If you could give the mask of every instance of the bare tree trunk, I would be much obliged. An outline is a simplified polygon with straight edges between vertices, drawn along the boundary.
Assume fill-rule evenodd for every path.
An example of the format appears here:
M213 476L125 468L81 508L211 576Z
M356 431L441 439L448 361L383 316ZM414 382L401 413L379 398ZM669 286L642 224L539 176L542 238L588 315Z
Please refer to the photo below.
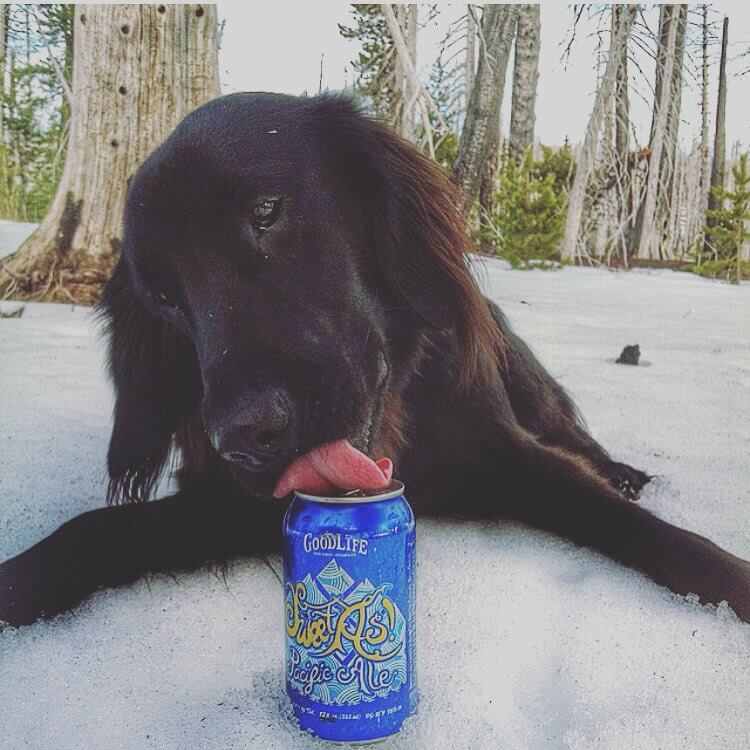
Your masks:
M476 10L471 5L467 5L467 19L466 44L464 94L465 98L465 106L467 111L474 84L475 78L475 67L477 27L475 17Z
M600 83L587 127L583 146L577 161L575 177L570 192L565 231L560 250L561 259L573 262L579 255L578 248L586 190L597 149L599 132L605 112L605 104L612 96L618 63L622 54L622 48L626 47L633 20L628 16L625 21L618 26L616 33L612 38L604 74Z
M668 38L670 14L670 6L661 4L659 18L659 36L656 57L655 80L651 127L649 139L649 148L652 149L657 121L658 104L663 98L663 73L666 62L666 54ZM642 234L642 227L644 216L644 207L643 196L639 195L633 230L630 235L628 254L633 256L638 253ZM648 178L652 171L654 162L651 158L646 176L648 186Z
M703 229L706 208L701 185L702 175L702 161L701 146L699 142L685 160L683 172L681 206L685 222L685 232L682 241L682 255L702 247L703 241Z
M472 91L452 175L452 181L462 189L464 197L464 210L468 210L479 196L480 187L488 172L494 175L494 165L497 159L497 136L500 107L503 95L507 65L516 13L515 8L509 5L488 5L484 9L482 18L480 52L475 84Z
M713 160L711 172L711 191L708 198L708 211L715 211L721 207L721 200L713 193L713 188L721 188L725 187L726 153L726 136L725 132L726 112L726 63L728 40L728 18L726 15L723 20L722 39L719 76ZM707 237L705 248L706 253L711 254L710 241ZM710 226L715 226L715 219L709 217L706 222Z
M540 36L540 6L536 4L519 5L515 47L515 56L509 141L510 157L519 162L527 149L533 145L534 135L536 95L539 72Z
M386 20L394 46L393 52L390 106L390 124L399 134L416 144L419 119L417 103L421 92L418 76L411 75L410 71L417 69L418 6L414 4L381 4L381 11Z
M4 119L5 95L5 77L8 21L9 5L4 4L0 6L0 149L4 145L5 141Z
M410 53L403 29L398 20L393 6L383 3L380 7L389 29L394 45L396 57L401 63L401 68L414 94L414 102L419 102L426 141L431 157L435 159L435 145L429 115L432 114L441 126L447 131L447 126L437 106L427 90L420 80Z
M61 112L61 129L63 133L68 126L71 116L72 96L70 90L70 86L72 81L73 61L73 29L76 11L75 6L71 4L63 6L67 11L65 17L67 22L64 29L64 55L62 68L59 72L59 76L63 87L63 92Z
M642 208L641 219L637 224L634 240L637 244L637 257L644 259L656 259L660 257L661 231L657 224L657 207L660 194L662 157L667 147L669 113L672 98L671 85L673 80L679 25L678 20L679 6L661 6L661 17L660 52L657 67L657 88L658 96L654 102L654 110L652 122L651 152L645 197ZM663 69L659 66L663 60Z
M11 153L11 167L9 177L9 195L12 215L14 219L26 220L26 205L25 172L20 141L20 133L18 128L13 128L10 134L9 148ZM9 98L12 104L9 114L14 119L18 113L17 79L16 72L16 50L11 49L9 57Z
M499 81L501 81L496 108L496 113L489 130L487 147L488 159L481 177L479 196L480 207L487 213L492 213L494 206L494 197L496 189L496 175L502 157L501 138L502 104L504 96L506 74L517 21L517 7L514 7L512 12L513 16L507 33L508 43L499 50L497 61Z
M406 110L404 114L404 126L403 135L412 142L416 142L418 121L417 106L417 99L420 91L412 79L407 76L404 83ZM406 6L405 31L405 38L412 67L417 70L417 43L418 5L410 4Z
M628 53L627 45L623 45L619 51L615 80L615 146L619 159L621 172L627 172L627 159L629 152L630 113L629 98ZM616 35L621 25L626 22L632 26L639 6L633 5L613 5L612 12L612 34Z
M0 216L8 216L10 212L10 207L8 199L8 173L7 146L5 128L5 80L9 5L0 5Z
M661 241L657 249L660 258L676 258L675 245L676 233L673 231L676 225L676 215L680 208L679 196L675 187L675 177L678 167L679 130L681 110L685 40L687 27L688 6L684 4L675 6L676 14L674 20L677 26L673 69L670 81L669 104L665 137L665 145L660 172L661 191L657 203L657 216L661 229Z
M217 21L215 5L77 5L74 28L73 107L70 137L62 178L50 210L40 226L7 262L7 271L0 273L0 287L5 295L13 294L37 298L94 301L117 259L120 247L121 221L128 180L144 158L151 152L188 112L218 94Z
M616 240L621 247L624 260L627 264L627 249L633 224L633 214L635 202L633 183L628 165L630 146L630 111L628 57L628 44L619 49L619 58L616 69L614 102L615 116L615 135L614 166L619 199L618 206L619 210L617 219L619 232ZM638 12L638 5L629 6L617 5L612 8L612 35L616 35L620 25L626 21L632 25Z
M619 47L615 81L614 105L615 111L615 168L616 182L620 199L619 218L622 246L627 248L632 227L634 206L635 205L631 175L628 165L630 146L630 112L628 58L628 44ZM616 36L623 22L632 27L638 11L638 6L617 4L612 7L612 37Z
M404 68L403 59L394 44L392 81L391 85L390 110L389 122L391 127L399 133L403 132L404 110L405 106L404 97ZM386 8L390 9L400 30L403 31L406 9L404 5L383 5L381 9L387 20ZM394 31L390 28L392 37Z
M702 66L701 89L701 179L701 193L707 203L710 170L709 163L709 74L708 41L709 26L708 21L708 4L703 4L702 9Z

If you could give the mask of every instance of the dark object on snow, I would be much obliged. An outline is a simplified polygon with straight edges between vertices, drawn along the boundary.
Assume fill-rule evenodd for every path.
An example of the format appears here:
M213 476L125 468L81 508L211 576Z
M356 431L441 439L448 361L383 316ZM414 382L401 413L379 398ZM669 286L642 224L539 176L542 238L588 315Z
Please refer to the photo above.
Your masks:
M584 429L571 400L510 327L499 308L482 297L461 253L470 247L455 191L435 164L389 129L361 115L348 100L331 96L300 98L267 94L234 94L215 100L191 113L137 171L128 191L121 258L101 304L108 328L116 404L108 458L111 507L82 514L22 554L0 565L0 618L18 625L68 609L98 587L119 585L151 571L186 569L240 555L263 555L281 547L281 520L289 500L270 499L277 481L292 460L318 446L345 438L365 453L391 456L417 514L517 519L592 548L642 572L679 594L696 593L705 603L726 600L740 617L750 622L750 565L697 535L670 524L629 500L651 479L645 472L614 460ZM180 450L179 490L169 498L145 503L174 445Z
M638 365L640 357L640 349L638 344L632 345L625 346L616 362L616 363L630 365Z

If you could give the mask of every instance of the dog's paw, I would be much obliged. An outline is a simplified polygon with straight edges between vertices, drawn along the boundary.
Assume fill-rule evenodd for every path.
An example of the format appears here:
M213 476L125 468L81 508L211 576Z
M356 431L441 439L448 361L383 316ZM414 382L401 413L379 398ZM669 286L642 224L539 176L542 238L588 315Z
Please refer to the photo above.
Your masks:
M0 631L8 626L15 627L32 623L41 616L34 599L28 578L24 573L23 566L18 564L18 557L0 564Z
M644 486L651 481L652 477L644 472L628 465L623 463L612 462L607 469L607 476L612 486L628 499L633 501L637 500Z
M70 578L70 570L67 565L60 564L46 555L46 546L42 543L11 559L0 564L0 622L4 622L8 626L17 627L31 624L40 619L51 617L66 609L68 603L64 597L69 584L66 585L66 578Z

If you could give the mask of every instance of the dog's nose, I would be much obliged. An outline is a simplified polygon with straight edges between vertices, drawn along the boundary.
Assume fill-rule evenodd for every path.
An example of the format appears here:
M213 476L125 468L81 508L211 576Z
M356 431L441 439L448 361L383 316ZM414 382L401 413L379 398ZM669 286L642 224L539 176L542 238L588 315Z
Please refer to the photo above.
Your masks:
M218 451L223 458L237 464L250 471L260 472L270 467L287 453L291 439L291 413L287 399L278 391L273 391L254 403L241 408L219 437Z

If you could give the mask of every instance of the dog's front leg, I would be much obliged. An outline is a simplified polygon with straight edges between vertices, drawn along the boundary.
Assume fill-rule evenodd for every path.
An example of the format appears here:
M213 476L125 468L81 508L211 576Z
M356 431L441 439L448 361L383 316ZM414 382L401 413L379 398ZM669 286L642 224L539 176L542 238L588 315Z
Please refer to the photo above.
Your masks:
M741 619L750 623L750 563L727 552L703 537L663 521L646 510L629 502L609 484L585 458L568 453L563 449L541 445L532 435L517 430L505 445L504 454L513 460L509 462L517 490L510 500L510 510L518 518L597 550L626 565L640 571L678 594L697 594L703 603L727 602Z
M236 502L225 499L180 492L165 499L139 504L102 508L78 516L26 551L0 565L0 620L16 626L30 623L40 618L51 617L74 606L98 588L112 587L133 581L145 573L191 569L211 561L224 560L231 556L268 551L279 547L283 506L277 501L253 502L243 499Z

